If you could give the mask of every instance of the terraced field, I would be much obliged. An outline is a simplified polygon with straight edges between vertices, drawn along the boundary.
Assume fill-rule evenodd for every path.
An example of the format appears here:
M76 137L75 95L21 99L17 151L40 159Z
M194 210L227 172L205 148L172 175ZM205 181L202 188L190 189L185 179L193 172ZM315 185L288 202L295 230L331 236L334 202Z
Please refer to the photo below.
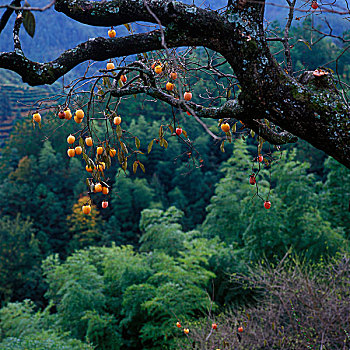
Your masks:
M26 84L22 83L21 79L14 73L3 70L0 70L0 146L2 145L18 119L28 116L28 112L33 103L40 98L47 97L53 93L54 87L31 87Z

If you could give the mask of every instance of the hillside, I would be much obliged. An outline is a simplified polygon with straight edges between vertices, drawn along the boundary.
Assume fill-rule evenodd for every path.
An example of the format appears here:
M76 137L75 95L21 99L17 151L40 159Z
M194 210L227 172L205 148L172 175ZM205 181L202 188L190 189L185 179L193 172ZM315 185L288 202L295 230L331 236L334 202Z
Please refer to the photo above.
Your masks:
M28 115L28 111L33 103L40 98L47 97L53 93L55 89L54 87L32 87L22 83L20 78L14 73L1 69L0 72L0 146L2 145L5 139L14 126L16 119L27 116Z

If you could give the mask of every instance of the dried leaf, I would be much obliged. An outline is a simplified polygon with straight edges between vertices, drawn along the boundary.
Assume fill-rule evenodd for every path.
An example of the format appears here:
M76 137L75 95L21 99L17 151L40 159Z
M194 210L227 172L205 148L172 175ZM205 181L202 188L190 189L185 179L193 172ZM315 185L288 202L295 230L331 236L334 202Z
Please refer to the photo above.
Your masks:
M168 147L168 143L166 139L162 139L164 148L167 149Z
M122 130L120 125L119 124L116 128L116 132L119 139L122 135Z
M129 23L125 23L124 25L127 29L130 33L132 29Z
M125 158L125 160L123 164L122 163L122 168L125 172L127 168L127 158Z
M133 166L133 173L135 174L137 170L138 164L138 162L136 161L134 161Z
M225 151L224 146L225 140L223 140L220 146L221 153L222 151L224 154Z
M135 144L137 149L141 148L140 147L140 141L136 136L135 139Z
M151 140L151 141L148 146L148 154L151 152L153 145L154 140Z
M182 132L185 138L188 138L187 132L184 130L182 130Z
M140 162L139 161L139 165L143 172L145 173L145 169L144 165Z
M109 88L113 87L112 86L109 78L108 77L104 77L102 78L103 80L103 85L104 85Z
M311 46L309 42L303 39L298 39L298 42L302 42L311 50L312 50Z
M122 150L126 153L124 154L128 154L128 150L125 144L121 141L120 142L120 143Z

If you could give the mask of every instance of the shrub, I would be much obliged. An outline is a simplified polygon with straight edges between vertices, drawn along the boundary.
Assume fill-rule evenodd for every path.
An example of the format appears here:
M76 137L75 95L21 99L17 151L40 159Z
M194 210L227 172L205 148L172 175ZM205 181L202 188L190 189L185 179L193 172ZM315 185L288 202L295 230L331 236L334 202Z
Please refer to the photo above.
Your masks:
M317 349L343 349L348 348L350 341L350 257L345 255L338 257L327 263L322 260L312 266L302 265L298 260L286 256L277 266L261 265L250 271L249 275L234 277L247 292L252 289L258 292L255 305L236 311L231 311L217 317L209 315L208 319L191 327L187 344L183 339L179 339L180 349L262 349L283 349L294 350ZM213 322L218 324L217 330L213 330L211 326ZM238 327L243 327L243 332L238 332Z

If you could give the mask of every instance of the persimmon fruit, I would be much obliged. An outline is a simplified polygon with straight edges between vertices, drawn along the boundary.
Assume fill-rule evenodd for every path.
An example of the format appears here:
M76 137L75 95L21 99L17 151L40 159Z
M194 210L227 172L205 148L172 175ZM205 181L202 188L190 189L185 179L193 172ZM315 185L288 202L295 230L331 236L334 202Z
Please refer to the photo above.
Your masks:
M168 91L172 91L174 88L174 84L170 82L169 81L166 85L166 90Z
M114 118L113 123L116 125L120 125L122 120L121 121L121 117L118 116Z
M83 213L87 215L90 214L91 210L91 206L89 205L85 205L81 207L83 208L82 209Z
M71 109L66 109L64 112L65 115L65 119L70 120L72 118L72 114L70 110Z
M108 36L111 38L115 38L116 36L116 32L112 27L109 31L108 29Z
M75 146L75 154L77 155L81 155L82 153L82 147L81 146L77 146L76 148Z
M270 209L271 207L271 202L269 201L265 201L264 204L265 209Z
M86 145L88 146L92 146L93 145L93 141L91 137L87 137L85 140Z
M74 157L75 155L75 150L73 149L69 149L68 148L67 153L69 157Z
M184 94L184 98L186 101L190 101L192 98L192 93L188 91L187 90Z
M33 115L33 119L35 122L40 123L41 121L41 115L38 113L34 113Z
M221 125L221 127L222 131L226 133L229 132L230 128L230 125L227 123L225 123Z
M157 74L163 73L162 72L162 66L161 65L157 65L157 67L156 65L154 69Z
M74 136L70 134L67 138L68 145L69 144L73 144L75 141L75 136Z

